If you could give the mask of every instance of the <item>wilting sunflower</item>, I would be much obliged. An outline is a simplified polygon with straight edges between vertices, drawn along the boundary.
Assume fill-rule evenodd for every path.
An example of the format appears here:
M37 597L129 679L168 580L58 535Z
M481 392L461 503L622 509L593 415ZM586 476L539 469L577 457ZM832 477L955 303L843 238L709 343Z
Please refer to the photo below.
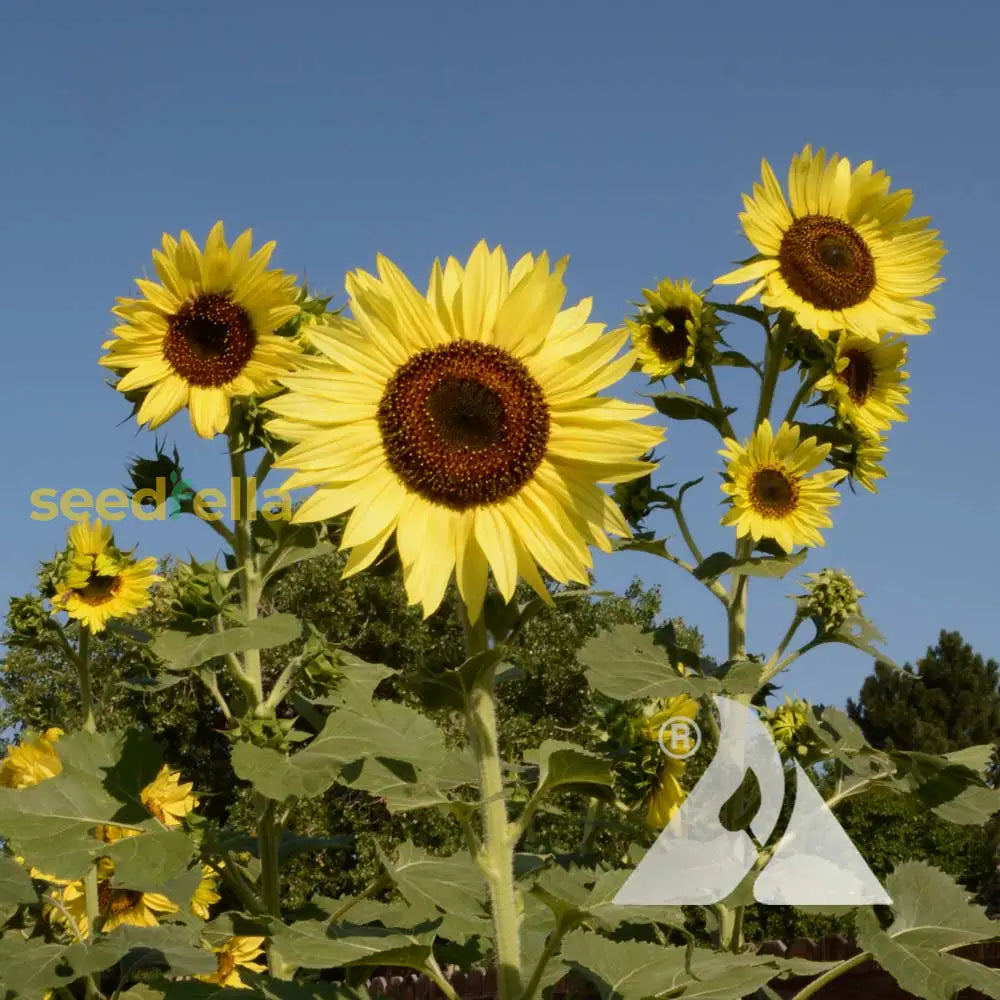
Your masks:
M352 550L344 576L369 567L395 532L409 599L431 614L440 604L453 571L472 620L480 614L490 568L504 599L511 599L519 576L548 599L538 565L559 582L586 581L593 563L588 544L611 552L608 535L631 535L622 513L598 484L629 481L656 467L637 458L662 441L663 429L632 423L654 412L651 408L593 395L622 378L632 368L633 353L616 359L629 334L624 330L604 335L602 324L588 323L590 299L564 311L563 261L551 271L547 255L524 255L510 271L503 250L479 243L464 268L452 257L444 269L435 261L427 295L423 297L392 262L379 255L379 277L357 270L346 279L354 321L334 321L309 333L310 341L326 358L311 359L304 373L280 379L291 391L266 404L282 418L269 422L269 431L297 443L274 464L296 470L284 487L319 486L295 513L294 522L323 520L351 510L341 545Z
M754 283L736 299L741 303L759 294L765 307L791 310L798 324L823 338L836 330L846 330L873 341L888 330L911 335L927 333L935 310L919 298L933 292L944 280L936 276L944 253L937 231L928 229L929 218L905 218L912 204L912 191L889 192L890 178L867 161L852 171L850 161L835 154L827 162L824 149L814 154L809 144L792 161L788 177L788 202L767 160L762 161L763 184L754 184L754 197L744 196L745 212L739 214L745 233L762 257L716 279L716 284Z
M863 337L841 334L837 344L835 371L816 383L817 390L829 392L840 416L846 419L865 435L877 437L880 431L889 429L891 422L908 420L900 407L906 403L910 388L902 384L909 376L903 369L907 354L907 345L900 336L889 336L875 343Z
M191 910L197 916L206 921L210 918L210 907L221 899L220 893L216 892L218 875L210 865L202 864L202 878L192 897L191 904Z
M138 562L113 547L111 528L97 520L91 525L87 515L69 531L68 567L52 599L53 609L66 611L70 617L80 621L93 632L102 632L109 620L130 616L151 604L150 587L164 578L155 574L156 558L151 556Z
M180 907L161 894L121 888L113 886L114 864L109 858L99 858L98 863L98 897L99 911L105 918L101 929L107 933L124 924L150 927L158 925L160 916L177 912ZM74 921L81 935L87 936L89 925L86 910L84 881L77 881L65 887L61 894L61 902L65 910ZM56 923L66 924L65 914L55 908L49 915Z
M138 423L156 429L187 405L195 432L207 439L225 430L229 419L231 398L261 393L274 387L273 376L287 372L299 348L290 338L274 336L274 331L300 312L294 276L285 276L284 271L266 268L276 244L270 241L251 256L252 231L247 229L228 248L221 220L213 226L202 252L188 232L182 231L179 241L164 233L162 252L153 250L154 264L161 283L136 279L143 298L119 298L113 313L125 322L114 328L115 338L101 345L110 352L99 363L118 372L127 371L115 387L123 393L149 389L137 413Z
M196 975L196 979L225 987L250 989L241 979L238 969L243 968L253 972L266 972L267 968L263 963L256 961L263 953L264 937L248 936L234 936L221 946L213 948L218 960L218 970L214 973Z
M756 542L764 538L772 538L787 552L797 545L823 545L824 541L818 529L833 524L825 511L839 503L841 497L832 486L847 474L844 470L837 469L806 475L826 458L832 447L828 444L819 444L814 437L800 442L800 427L783 423L775 435L768 420L764 420L744 445L732 439L726 439L726 448L719 452L727 461L726 479L721 488L729 497L732 508L722 519L722 525L735 525L739 538L749 535Z
M54 745L63 734L63 730L51 726L40 735L25 733L16 745L9 745L0 766L0 787L19 789L31 787L62 772L62 765Z
M664 378L684 367L691 367L694 363L696 347L702 324L704 301L692 288L688 278L678 283L668 279L660 282L655 290L643 289L647 303L635 317L625 320L642 372L653 378Z

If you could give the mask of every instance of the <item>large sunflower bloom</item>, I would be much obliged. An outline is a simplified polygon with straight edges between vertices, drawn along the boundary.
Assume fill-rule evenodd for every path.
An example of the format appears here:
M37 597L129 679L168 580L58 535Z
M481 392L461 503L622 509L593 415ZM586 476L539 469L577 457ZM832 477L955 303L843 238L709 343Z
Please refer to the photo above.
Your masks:
M69 565L52 598L53 609L66 611L71 618L78 620L95 633L103 631L109 620L130 616L151 604L150 587L164 578L155 574L156 558L150 557L137 562L116 551L113 546L111 528L98 520L92 525L86 515L69 532Z
M597 483L629 482L656 467L637 458L661 442L663 430L631 422L654 412L651 408L593 395L622 378L632 367L634 354L615 359L629 335L623 330L604 335L602 324L589 323L590 299L564 311L563 261L551 271L547 255L524 255L510 271L503 250L479 243L464 268L452 257L444 269L435 261L427 295L423 297L392 262L379 255L377 278L361 270L347 276L353 321L308 334L325 359L311 359L302 373L280 380L291 390L266 404L282 418L268 423L273 434L298 442L275 465L296 470L284 487L319 486L295 513L294 521L320 521L353 510L343 533L342 547L352 549L345 576L369 567L395 532L408 598L430 615L440 604L453 571L472 620L479 618L490 568L505 600L512 598L519 575L547 600L539 566L558 582L586 582L593 563L588 544L611 552L608 535L631 535L622 513Z
M267 972L266 965L256 960L263 955L264 937L248 936L233 936L224 945L212 949L217 956L218 968L215 973L198 975L194 978L206 982L215 983L225 987L244 989L250 989L242 980L239 971L241 967L254 972Z
M104 367L127 372L115 386L121 393L149 389L137 413L138 423L156 429L187 405L194 429L201 437L210 438L227 428L231 398L263 393L274 387L273 376L287 372L299 348L290 339L273 335L275 331L300 312L294 278L267 266L276 244L271 241L251 256L252 230L246 230L228 248L221 220L210 230L203 253L188 232L182 231L179 241L164 233L162 252L153 250L154 264L161 283L136 279L143 298L119 298L113 313L125 322L114 328L115 337L101 346L111 352L99 360Z
M98 860L98 895L99 911L105 918L101 930L107 933L124 924L149 927L158 926L160 916L177 912L180 907L161 894L114 887L112 883L114 868L114 863L105 857ZM84 881L77 881L69 885L61 892L61 901L65 910L76 924L81 935L87 936L89 925L87 916ZM65 914L55 909L49 916L58 923L66 923Z
M61 773L62 764L53 744L63 735L63 730L51 726L39 735L28 733L23 736L18 744L7 747L6 754L0 765L0 787L19 789L30 787Z
M688 278L678 283L667 279L660 282L655 289L643 289L647 303L635 317L626 320L641 371L653 378L664 378L683 368L693 366L704 306L703 298L693 290Z
M722 519L722 525L736 525L737 537L750 536L756 542L764 538L772 538L787 552L797 545L825 545L818 528L833 525L826 511L840 502L840 496L832 486L846 475L846 471L838 469L807 475L826 458L832 447L828 444L819 444L814 437L800 442L800 427L783 423L775 435L769 421L764 420L744 445L727 438L725 448L719 452L727 461L726 480L720 488L730 497L731 509Z
M814 154L808 144L792 161L788 177L788 202L767 160L762 161L763 184L754 184L754 197L744 196L745 211L739 215L746 235L762 257L716 279L716 284L754 283L736 299L741 303L759 294L765 307L791 310L798 324L824 338L836 330L846 330L873 341L889 330L907 334L927 334L934 307L919 298L933 292L944 280L936 276L944 252L936 231L927 229L929 218L905 219L913 201L911 190L889 192L890 178L867 161L852 171L849 160L834 154L827 162L824 149Z
M877 437L881 431L888 430L892 421L906 421L907 417L900 407L905 404L910 388L902 384L909 376L902 366L906 363L907 345L900 336L889 336L876 343L861 337L844 334L838 339L835 370L816 383L816 390L830 392L839 415L847 420L866 436Z

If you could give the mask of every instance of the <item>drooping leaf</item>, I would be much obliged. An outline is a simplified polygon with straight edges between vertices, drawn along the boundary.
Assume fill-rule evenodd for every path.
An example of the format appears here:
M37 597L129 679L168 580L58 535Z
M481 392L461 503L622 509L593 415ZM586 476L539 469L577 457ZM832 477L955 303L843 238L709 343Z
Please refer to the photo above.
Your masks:
M701 420L708 423L722 433L729 416L736 411L734 407L718 408L699 398L676 392L663 392L650 397L660 413L674 420Z
M805 561L808 550L803 549L796 553L786 555L780 558L765 555L752 557L740 561L728 553L720 551L707 556L695 569L693 575L700 580L712 580L728 572L737 572L745 575L777 579L782 578Z
M169 669L179 671L192 669L213 658L249 649L271 649L294 642L301 635L302 627L296 616L286 613L281 613L254 620L250 624L204 635L193 635L173 630L167 630L159 634L151 645L152 651L165 662Z
M539 766L538 792L548 792L558 789L569 792L574 791L602 798L608 798L614 781L612 770L609 761L573 744L555 740L546 740L538 749L525 754L525 761Z

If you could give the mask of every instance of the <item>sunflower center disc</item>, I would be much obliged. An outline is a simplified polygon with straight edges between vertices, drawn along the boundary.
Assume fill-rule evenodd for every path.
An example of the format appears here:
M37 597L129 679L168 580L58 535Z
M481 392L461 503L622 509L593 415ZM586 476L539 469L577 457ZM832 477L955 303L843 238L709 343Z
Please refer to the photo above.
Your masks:
M219 977L222 981L231 974L235 968L235 958L230 952L225 950L218 953L218 967Z
M652 325L650 336L650 342L654 351L663 362L672 362L684 357L688 346L688 339L687 322L693 319L691 313L683 307L672 307L663 312L663 318L671 324L672 328L669 332L659 325Z
M191 385L202 387L216 387L226 384L239 375L250 359L256 345L256 336L249 314L225 293L202 294L184 303L178 312L169 318L167 334L164 343L164 356L176 373Z
M771 519L779 518L788 514L795 508L798 491L796 484L784 473L776 469L761 469L754 477L751 487L751 494L756 511L763 517Z
M517 493L531 478L546 453L550 424L549 411L541 388L521 361L495 346L459 340L415 355L391 377L380 403L377 418L389 466L407 488L431 502L457 510L497 503Z
M781 275L791 290L806 302L820 309L833 310L846 309L866 301L876 284L874 259L863 237L848 223L829 216L811 215L795 219L784 235L778 255Z
M848 360L848 365L837 377L847 386L849 397L854 404L861 405L868 399L874 384L874 367L869 357L863 351L851 350L844 353Z
M86 603L93 606L104 604L115 596L120 586L120 580L118 576L103 576L92 572L84 587L77 590L77 595Z

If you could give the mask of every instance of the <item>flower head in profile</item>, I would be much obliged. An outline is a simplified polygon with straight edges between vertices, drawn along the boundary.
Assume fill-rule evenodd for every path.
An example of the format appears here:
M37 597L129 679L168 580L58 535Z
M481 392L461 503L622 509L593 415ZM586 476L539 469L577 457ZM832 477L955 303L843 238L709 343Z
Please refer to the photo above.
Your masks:
M163 764L154 780L141 789L140 799L147 810L167 828L181 827L184 818L197 806L198 798L192 793L193 783L181 783L181 772L171 770L168 765ZM95 831L95 837L107 843L114 843L122 839L141 835L142 831L109 824L100 824Z
M851 335L840 335L836 346L835 370L816 383L816 389L828 393L839 415L868 437L876 437L894 422L906 421L907 417L901 408L906 402L910 390L904 383L909 374L903 369L907 355L907 345L900 336L887 336L877 342Z
M259 959L264 953L263 946L266 938L254 936L233 936L221 946L213 948L217 958L218 966L216 973L196 975L196 979L226 987L242 989L251 988L241 980L240 972L241 968L254 972L267 972L266 966Z
M56 727L50 727L41 734L25 733L17 744L7 746L5 757L0 762L0 787L19 789L30 787L61 773L62 764L54 745L63 734L63 730Z
M890 178L868 160L852 170L850 161L835 154L827 160L825 152L807 146L793 158L788 177L787 199L769 163L762 160L762 184L755 184L752 197L744 195L745 211L739 215L746 235L760 256L738 269L715 279L717 284L753 283L736 300L741 303L759 294L764 307L790 310L799 326L823 338L841 329L874 342L884 333L923 334L929 331L934 308L922 299L943 283L937 272L945 251L927 218L907 218L913 200L911 190L890 191Z
M800 427L783 423L775 434L768 420L763 420L748 441L742 444L727 438L726 448L718 452L727 460L726 478L720 487L729 499L730 511L723 516L722 525L735 525L739 539L749 535L755 543L765 538L772 539L787 552L797 545L821 546L825 543L818 529L832 526L827 510L839 503L840 496L833 486L847 474L844 470L836 469L810 474L829 454L831 446L810 438L800 442Z
M139 424L157 428L187 406L193 427L200 436L208 439L225 430L229 421L231 400L273 390L275 376L288 372L300 348L291 338L276 336L274 332L301 312L294 277L267 266L276 244L268 243L251 255L252 233L247 229L228 247L221 220L210 230L203 252L185 230L178 241L164 233L161 251L152 251L159 282L136 279L142 298L119 298L113 313L122 321L114 330L115 337L101 346L109 352L99 362L122 376L115 387L122 393L144 392L137 416Z
M646 798L646 819L650 828L659 831L667 825L684 802L686 793L680 782L686 768L686 756L696 749L692 728L667 728L671 720L695 720L699 711L699 704L688 696L682 695L653 701L644 709L641 733L645 740L656 744L660 755L659 766Z
M155 574L156 560L154 556L138 561L114 548L111 528L98 520L91 524L87 515L69 531L69 547L62 563L63 569L52 603L54 610L62 610L96 633L103 631L109 620L131 616L151 604L150 587L163 578Z
M664 378L683 368L693 366L699 337L708 326L708 309L702 296L694 291L689 280L675 281L664 279L653 289L643 289L646 302L637 315L626 320L641 371L653 378Z
M221 896L217 891L218 875L210 865L202 864L202 878L192 897L191 904L191 910L197 916L206 921L210 919L210 907L220 900Z
M564 261L551 268L547 255L524 255L510 268L503 250L479 243L464 266L453 258L433 266L428 292L423 296L391 261L379 255L377 276L358 270L346 279L353 321L333 318L312 327L307 337L322 356L304 360L301 372L280 380L290 391L266 404L278 416L267 429L294 444L274 465L295 471L284 488L318 487L296 512L294 522L324 520L349 512L341 547L351 550L345 576L369 567L394 536L408 597L429 615L440 605L452 575L473 622L481 612L490 569L503 598L511 600L519 577L549 600L540 569L561 583L586 582L593 563L589 545L611 552L610 536L629 537L631 532L619 509L599 485L637 479L655 467L639 458L661 442L663 430L634 422L654 412L651 408L594 395L621 379L632 367L634 355L618 356L628 332L604 333L603 325L589 322L590 299L565 310Z

